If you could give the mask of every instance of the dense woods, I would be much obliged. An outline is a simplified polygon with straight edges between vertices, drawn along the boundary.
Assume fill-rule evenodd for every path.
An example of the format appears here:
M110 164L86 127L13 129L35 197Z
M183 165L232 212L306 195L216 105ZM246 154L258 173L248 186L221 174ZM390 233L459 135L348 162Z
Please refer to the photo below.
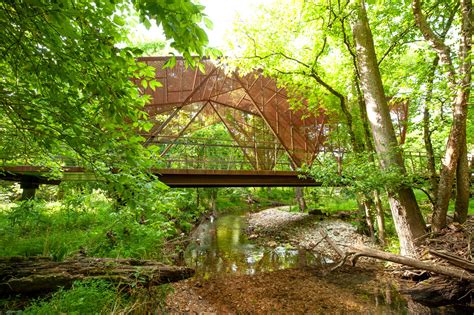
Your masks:
M35 303L30 311L65 301L84 289L91 300L102 290L104 297L117 291L130 294L115 306L131 311L148 312L162 306L163 298L128 300L135 288L141 297L153 286L191 276L192 270L149 262L150 270L136 269L131 259L151 259L169 264L182 263L182 253L189 243L188 235L198 223L225 210L291 204L297 212L311 209L318 215L338 210L353 210L355 224L383 249L393 254L366 249L346 253L352 255L390 260L454 277L467 272L472 286L472 239L455 253L446 253L438 248L431 254L435 262L421 262L431 238L469 230L469 216L473 214L474 116L472 109L472 1L364 1L274 0L236 21L222 51L209 47L206 32L213 24L204 12L205 7L192 1L85 1L15 1L0 3L0 166L36 165L47 169L46 179L60 182L63 166L80 166L87 170L95 180L63 182L58 186L22 184L24 198L18 184L2 180L0 188L0 256L49 256L40 262L55 272L66 270L71 276L62 284L73 289L57 292L51 299L53 304ZM249 152L231 146L237 140L214 107L215 114L196 118L203 109L178 114L166 132L188 137L187 146L149 144L144 136L163 116L146 113L145 108L152 98L142 91L154 91L161 85L156 78L156 69L136 60L141 56L172 52L163 68L171 69L177 64L174 55L182 55L187 67L205 73L201 58L210 58L243 75L254 71L273 78L287 91L293 111L303 108L326 117L324 150L319 152L314 163L298 169L322 184L321 188L246 189L240 188L172 190L158 180L151 170L167 164L161 157L166 153L170 160L227 161L245 161ZM163 42L135 44L132 33L136 24L158 25L166 38ZM269 143L274 139L260 119L242 113L242 120L254 129L252 136L257 160L257 141ZM108 261L119 263L120 279L139 279L125 289L108 285ZM92 277L70 271L89 264L86 258L70 260L76 256L102 257L100 271ZM11 259L1 258L0 290L7 287L12 275ZM274 150L274 168L292 163L283 151ZM454 267L438 267L438 257L457 262ZM35 266L26 266L26 277L37 277ZM343 200L345 209L331 208L333 200ZM109 295L99 307L110 310ZM165 295L166 287L159 287L153 296ZM0 305L0 311L9 307L8 300ZM205 145L190 139L209 139ZM444 239L442 244L458 246ZM237 132L251 134L247 129ZM240 169L253 167L248 163ZM88 280L82 284L73 280ZM12 292L0 292L4 297Z
M448 205L452 195L452 187L456 180L456 221L463 223L468 208L470 171L467 164L469 150L464 145L464 138L469 136L467 129L469 96L471 87L471 69L472 9L471 2L445 2L441 6L428 2L373 3L368 4L363 1L318 3L314 2L291 2L281 1L279 6L262 8L262 15L256 15L252 23L243 22L238 26L243 29L239 44L240 54L245 56L236 63L242 68L261 67L267 74L276 76L286 84L293 87L296 93L302 93L309 98L308 106L316 108L322 107L334 116L334 125L345 130L348 136L334 135L331 140L354 154L361 146L369 157L375 148L382 172L395 174L399 181L387 182L379 181L374 190L380 192L383 185L388 194L402 252L409 255L414 254L415 240L426 232L424 221L411 189L417 185L401 182L406 176L403 153L413 150L427 155L426 165L430 165L432 182L424 183L432 201L432 229L437 232L445 227ZM398 128L393 127L394 108L406 102L405 121L395 121ZM286 17L277 25L266 24L264 17ZM348 165L347 176L353 175ZM425 118L420 124L419 119L423 114ZM367 132L370 124L371 133Z

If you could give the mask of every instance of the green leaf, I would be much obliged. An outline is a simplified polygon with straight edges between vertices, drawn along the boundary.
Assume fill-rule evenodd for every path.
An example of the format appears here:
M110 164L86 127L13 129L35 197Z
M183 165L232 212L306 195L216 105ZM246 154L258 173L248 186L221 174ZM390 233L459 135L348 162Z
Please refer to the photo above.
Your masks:
M114 23L120 26L126 25L125 24L125 20L121 17L118 15L114 15L113 20Z
M207 28L211 30L213 29L213 23L209 18L205 17L203 17L203 20L206 27Z
M203 63L199 62L198 61L197 66L201 73L205 74L205 65Z
M176 64L176 58L177 57L173 56L167 61L163 66L163 69L169 68L173 68Z
M155 91L156 89L156 87L161 87L162 85L159 81L155 80L151 80L150 82L149 80L149 85L152 90Z

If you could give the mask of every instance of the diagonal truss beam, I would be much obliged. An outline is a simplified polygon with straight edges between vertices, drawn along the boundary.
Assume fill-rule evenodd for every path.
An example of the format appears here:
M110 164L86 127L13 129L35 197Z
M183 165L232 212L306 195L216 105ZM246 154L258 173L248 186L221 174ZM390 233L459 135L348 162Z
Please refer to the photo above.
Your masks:
M168 145L160 155L160 157L162 157L176 144L178 140L199 115L203 110L209 103L210 102L206 102L198 111L190 120L186 125L179 133L173 142Z
M229 132L231 136L234 140L239 146L239 147L249 162L251 163L255 170L259 169L258 168L256 161L253 160L248 154L243 146L240 142L240 141L234 133L223 117L220 114L211 101L210 105L224 125Z
M296 161L294 157L283 141L280 136L273 127L265 116L263 112L259 107L255 100L249 91L245 86L245 85L235 72L234 77L240 82L243 88L246 92L255 108L266 124L283 147L287 153L292 163L296 166L300 166L298 162L299 161Z
M193 89L193 90L186 98L173 112L156 130L152 132L152 133L149 137L145 142L145 145L149 144L152 140L154 138L161 132L178 113L192 98L197 92L209 79L217 70L217 66L211 70L209 74L205 76L198 86Z

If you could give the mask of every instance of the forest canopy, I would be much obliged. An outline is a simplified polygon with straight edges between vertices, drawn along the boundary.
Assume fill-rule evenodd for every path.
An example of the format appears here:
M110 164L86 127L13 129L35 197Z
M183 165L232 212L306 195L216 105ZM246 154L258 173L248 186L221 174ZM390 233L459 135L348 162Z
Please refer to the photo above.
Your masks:
M161 27L172 48L181 53L191 65L195 59L206 54L207 36L204 30L207 19L202 12L203 7L188 1L79 1L3 1L0 6L1 45L0 50L1 91L0 156L5 160L47 166L57 165L68 159L89 167L108 167L121 161L137 165L144 161L138 158L145 153L140 143L142 139L137 134L137 130L150 128L142 109L148 97L139 95L139 90L129 79L140 78L145 85L156 86L153 69L137 62L135 58L141 54L141 50L126 45L130 30L126 20L131 16L138 16L141 23L150 27L152 20Z

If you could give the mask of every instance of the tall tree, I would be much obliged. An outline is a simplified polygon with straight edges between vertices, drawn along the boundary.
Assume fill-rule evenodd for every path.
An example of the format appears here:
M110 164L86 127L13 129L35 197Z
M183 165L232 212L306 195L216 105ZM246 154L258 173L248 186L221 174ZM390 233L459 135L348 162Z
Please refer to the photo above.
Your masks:
M471 59L472 47L472 0L460 0L461 21L459 57L459 66L456 72L450 47L445 43L444 38L434 32L422 10L421 0L412 0L412 7L417 25L426 40L439 57L440 64L444 64L450 90L456 93L453 99L453 120L446 147L446 152L443 160L432 223L433 230L438 231L446 226L446 216L455 176L457 181L456 219L462 222L466 219L469 200L469 178L467 157L466 128L468 105L472 79L472 63Z
M395 169L403 176L406 172L402 156L400 152L390 116L389 110L377 61L372 34L367 16L364 0L359 0L354 3L356 14L353 24L353 34L356 45L356 53L362 88L377 153L380 159L382 168L386 170ZM425 226L424 221L411 188L400 186L392 189L388 192L389 200L395 225L400 242L401 254L406 255L416 255L416 239L425 233Z

